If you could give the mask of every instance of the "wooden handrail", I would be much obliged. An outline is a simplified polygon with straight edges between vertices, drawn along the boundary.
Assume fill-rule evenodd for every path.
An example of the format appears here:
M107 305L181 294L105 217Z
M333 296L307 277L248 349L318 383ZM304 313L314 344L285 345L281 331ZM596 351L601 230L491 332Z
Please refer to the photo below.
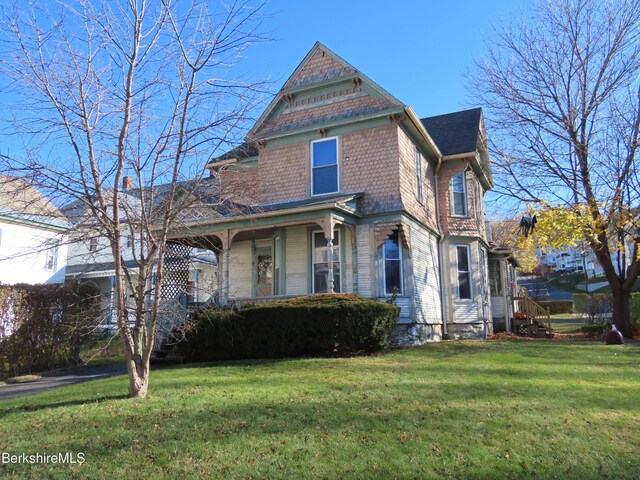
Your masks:
M546 309L537 303L527 295L520 294L519 296L514 296L513 299L514 303L517 302L517 308L514 309L524 314L532 321L535 321L547 324L548 329L551 330L550 321L550 311Z

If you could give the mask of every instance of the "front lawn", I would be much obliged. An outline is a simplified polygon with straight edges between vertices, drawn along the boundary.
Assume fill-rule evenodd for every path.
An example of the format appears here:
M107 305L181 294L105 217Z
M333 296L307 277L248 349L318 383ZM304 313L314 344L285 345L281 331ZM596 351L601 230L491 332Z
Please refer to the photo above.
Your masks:
M141 401L126 400L127 379L123 376L79 385L20 400L0 402L0 451L15 454L83 452L87 461L81 465L1 465L0 478L292 478L449 478L504 479L523 478L640 478L640 419L637 412L640 404L639 345L609 346L594 342L529 341L445 342L378 356L344 359L310 359L263 362L234 362L164 369L153 372L149 399Z
M568 334L578 333L581 332L581 327L586 324L582 316L571 313L563 313L551 315L551 326L553 331L557 333Z

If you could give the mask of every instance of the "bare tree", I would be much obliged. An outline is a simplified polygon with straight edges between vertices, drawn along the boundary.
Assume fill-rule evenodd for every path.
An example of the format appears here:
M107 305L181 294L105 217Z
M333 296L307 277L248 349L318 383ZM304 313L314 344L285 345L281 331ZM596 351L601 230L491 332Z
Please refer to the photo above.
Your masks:
M614 297L613 320L627 337L631 335L629 300L632 287L640 271L640 188L636 155L640 122L639 80L640 68L640 2L636 0L603 1L597 0L549 0L537 4L523 22L496 27L496 39L488 47L488 55L479 61L470 84L486 108L487 124L492 131L495 163L493 172L501 179L497 192L527 202L561 206L582 215L585 208L586 227L582 234L603 268Z
M20 153L7 152L3 168L30 181L60 202L75 202L71 212L77 231L106 238L115 262L115 313L126 353L131 397L145 397L148 389L150 360L160 310L167 239L173 227L196 210L214 213L218 204L224 201L215 178L205 178L203 167L221 145L233 142L236 130L242 129L263 88L263 83L244 81L233 70L247 47L263 38L259 31L265 3L239 0L223 5L201 2L125 0L50 2L18 2L1 10L0 69L14 101L10 130L24 146ZM126 235L134 239L134 267L129 265L122 254ZM124 177L132 177L140 187L134 190L122 188Z

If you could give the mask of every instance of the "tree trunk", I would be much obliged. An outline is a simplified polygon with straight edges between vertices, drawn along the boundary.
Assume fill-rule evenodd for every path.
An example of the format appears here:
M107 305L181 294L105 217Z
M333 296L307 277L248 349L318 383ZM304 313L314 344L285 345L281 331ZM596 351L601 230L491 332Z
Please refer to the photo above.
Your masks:
M149 380L149 361L144 361L138 357L139 358L128 359L127 364L129 379L129 398L146 398Z
M630 292L622 289L614 289L612 293L613 301L613 314L612 321L625 338L631 338L632 334L630 312Z

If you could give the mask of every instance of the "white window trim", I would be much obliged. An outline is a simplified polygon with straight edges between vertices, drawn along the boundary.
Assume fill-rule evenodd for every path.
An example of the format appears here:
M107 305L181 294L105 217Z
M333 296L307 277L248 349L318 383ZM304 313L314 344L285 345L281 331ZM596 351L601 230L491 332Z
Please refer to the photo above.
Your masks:
M469 218L468 198L467 183L466 174L466 170L453 176L452 176L450 185L451 199L451 216L455 217L464 218ZM463 200L464 214L460 215L455 213L455 193L463 193ZM462 175L463 179L462 186L463 187L462 192L454 192L454 178L458 176L458 175Z
M282 261L280 252L282 241L281 236L282 235L278 234L273 237L272 259L273 263L272 282L272 291L273 295L281 295L282 287L281 283L280 274L282 266Z
M311 294L315 293L315 265L318 263L327 263L325 262L315 262L315 234L320 233L324 234L323 230L315 230L311 232L312 237L311 264ZM338 261L333 262L335 269L336 262L340 268L340 284L342 284L343 280L343 272L341 263L342 257L342 245L343 239L339 238L338 253ZM339 230L335 229L334 232L334 240L337 234L340 238ZM339 292L343 292L342 285L340 285ZM334 284L334 291L336 290Z
M333 136L310 141L310 153L309 157L310 163L310 190L311 196L320 196L334 194L340 192L340 184L341 180L340 175L340 142L338 136ZM336 144L336 164L337 190L332 192L328 192L317 194L314 193L314 178L313 174L314 170L313 157L313 144L323 142L330 140L335 140ZM321 166L316 168L322 168Z
M391 261L398 261L400 266L400 291L396 294L403 297L404 293L404 283L403 254L403 250L399 232L395 232L398 238L399 259L388 259ZM384 243L383 241L382 248L382 259L383 263L382 267L383 273L383 289L386 296L392 296L394 292L387 292L386 287L386 261Z
M423 185L422 166L422 156L420 151L416 146L415 151L416 175L416 196L418 201L422 204L424 203Z
M455 275L455 279L456 301L461 302L468 302L474 300L473 275L472 261L471 252L471 244L454 244L455 249L456 269ZM467 253L467 257L469 268L468 272L469 274L469 284L470 298L461 298L460 293L459 273L462 271L459 269L458 254L458 247L465 248Z
M45 259L45 271L56 271L57 267L58 259L58 255L59 241L52 241L48 246L46 250ZM50 259L53 259L52 265L50 268Z

